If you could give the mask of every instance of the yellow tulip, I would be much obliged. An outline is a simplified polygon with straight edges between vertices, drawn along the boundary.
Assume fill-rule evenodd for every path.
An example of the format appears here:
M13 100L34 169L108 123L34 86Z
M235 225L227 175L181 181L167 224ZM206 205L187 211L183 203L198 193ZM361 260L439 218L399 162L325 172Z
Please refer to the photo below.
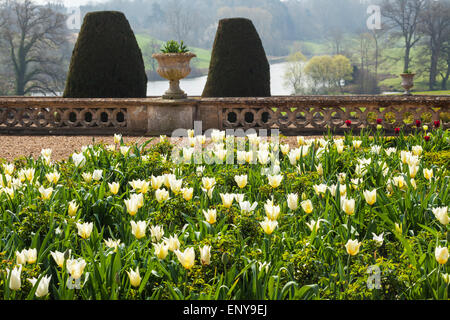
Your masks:
M247 185L248 179L247 175L236 175L234 178L239 188L243 188Z
M433 176L433 170L431 169L423 169L423 174L424 176L427 180L431 180Z
M345 213L349 215L353 215L355 210L355 201L356 200L352 199L343 198L341 204L342 204L342 208Z
M313 210L313 206L311 200L305 200L301 202L301 206L304 211L308 214L312 212Z
M203 212L207 222L210 224L214 224L216 222L216 218L217 214L215 209L208 209L207 211L203 210Z
M199 247L200 254L200 258L202 265L209 265L210 263L210 259L211 255L210 251L212 246L206 245L202 247Z
M68 271L72 278L76 280L80 278L83 272L86 265L86 261L84 259L80 258L78 259L68 259L66 263L66 266Z
M182 188L181 191L183 194L183 196L184 200L189 201L192 199L193 195L193 188Z
M143 221L139 221L136 223L135 221L131 221L132 234L138 239L145 237L145 234L147 226L147 222Z
M168 254L169 246L165 243L161 243L159 244L153 243L153 245L155 249L155 254L157 257L157 258L162 260L165 259Z
M283 178L283 176L281 175L268 175L269 184L272 188L276 188L279 187Z
M111 193L115 195L118 193L120 186L120 184L116 182L112 182L114 183L108 183L109 188Z
M78 223L76 224L78 231L78 235L82 237L84 239L86 239L90 237L93 227L93 223L87 223L87 222L82 224Z
M363 194L366 201L369 205L373 205L376 201L376 189L375 189L371 191L367 190L364 191Z
M438 246L435 250L435 257L438 263L443 265L447 263L449 256L449 252L447 247L442 247Z
M270 219L266 217L264 221L260 222L260 224L266 234L271 235L277 226L278 224L278 222Z
M69 202L68 212L69 216L73 217L74 216L75 216L79 206L76 204L75 200L73 200Z
M353 256L357 254L358 254L361 243L356 240L348 240L347 244L345 246L348 254Z
M179 261L182 265L185 268L189 270L190 269L194 266L195 262L195 253L194 248L191 247L182 252L180 250L176 250L174 251Z
M133 287L139 287L139 286L141 282L141 278L139 272L139 268L138 266L134 272L130 267L130 272L126 271L129 277L130 283Z

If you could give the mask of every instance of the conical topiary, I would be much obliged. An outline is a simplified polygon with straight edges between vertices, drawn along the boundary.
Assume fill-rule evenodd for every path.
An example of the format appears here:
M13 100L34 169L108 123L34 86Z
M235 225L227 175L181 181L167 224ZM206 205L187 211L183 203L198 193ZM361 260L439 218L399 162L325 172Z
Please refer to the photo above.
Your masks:
M220 19L216 34L212 52L207 81L202 96L205 97L263 97L270 96L270 67L260 38L251 20L243 18Z
M128 21L123 13L114 11L99 11L86 14L72 56L64 93L64 97L71 98L121 98L146 97L147 87L147 78L141 51Z

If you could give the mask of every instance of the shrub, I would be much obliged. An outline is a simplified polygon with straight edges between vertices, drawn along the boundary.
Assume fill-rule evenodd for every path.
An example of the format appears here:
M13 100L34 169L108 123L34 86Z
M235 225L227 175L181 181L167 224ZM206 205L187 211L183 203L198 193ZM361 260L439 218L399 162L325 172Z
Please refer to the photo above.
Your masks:
M102 11L100 12L91 12L86 15L73 51L64 94L65 98L107 98L146 97L147 85L147 79L142 55L133 32L126 18L123 13L114 11Z
M214 42L208 76L202 97L247 97L252 96L261 97L270 96L270 67L260 38L251 20L242 18L220 19Z

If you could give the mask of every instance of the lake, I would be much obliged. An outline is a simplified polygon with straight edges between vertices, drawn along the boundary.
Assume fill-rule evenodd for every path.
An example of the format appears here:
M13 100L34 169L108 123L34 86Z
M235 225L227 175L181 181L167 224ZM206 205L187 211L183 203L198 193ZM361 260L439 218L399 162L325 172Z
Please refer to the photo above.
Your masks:
M291 93L289 89L283 86L283 77L285 70L286 62L282 63L270 64L271 84L271 95L275 96L284 95L290 95ZM185 79L181 79L180 84L181 89L185 91L188 96L201 96L202 93L207 80L207 76L200 77ZM160 81L152 81L148 83L147 88L147 96L159 96L163 95L168 88L169 84L168 80L162 80Z

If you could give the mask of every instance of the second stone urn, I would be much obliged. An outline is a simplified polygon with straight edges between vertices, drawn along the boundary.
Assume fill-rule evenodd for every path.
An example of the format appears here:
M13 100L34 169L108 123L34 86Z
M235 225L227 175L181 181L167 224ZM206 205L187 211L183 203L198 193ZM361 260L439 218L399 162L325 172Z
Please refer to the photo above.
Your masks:
M170 86L169 88L162 97L164 99L183 99L187 98L187 94L182 90L180 88L179 84L180 80L186 77L191 71L190 64L190 60L196 56L194 53L189 52L185 53L156 53L151 56L158 61L158 67L157 71L160 76L170 81Z
M414 79L415 74L413 73L403 73L399 75L402 77L402 82L401 84L402 86L405 90L404 95L411 95L410 89L414 87L413 79Z

